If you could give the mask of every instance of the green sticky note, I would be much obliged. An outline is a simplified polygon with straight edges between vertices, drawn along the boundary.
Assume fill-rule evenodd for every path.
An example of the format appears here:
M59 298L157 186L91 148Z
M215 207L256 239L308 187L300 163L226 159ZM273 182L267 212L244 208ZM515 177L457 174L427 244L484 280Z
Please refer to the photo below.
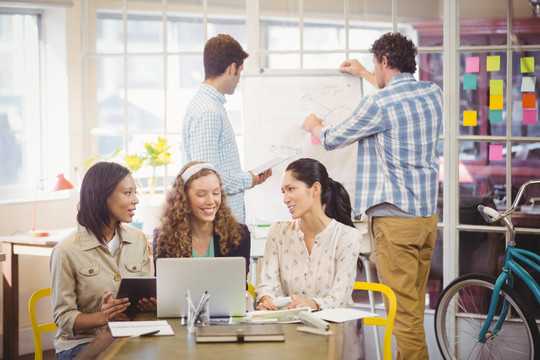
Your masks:
M464 111L463 114L463 125L466 126L476 126L477 124L477 111Z
M500 69L500 56L487 56L487 63L486 67L487 71L499 71Z
M520 59L521 67L521 73L535 72L534 71L534 57L524 57Z
M470 74L465 74L463 78L463 89L466 90L476 90L477 88L477 80L476 75Z
M503 111L501 110L489 110L489 121L492 123L498 123L503 121Z
M490 98L489 109L492 110L501 110L503 109L503 105L504 99L503 95L491 95Z
M490 80L490 95L503 95L504 80Z

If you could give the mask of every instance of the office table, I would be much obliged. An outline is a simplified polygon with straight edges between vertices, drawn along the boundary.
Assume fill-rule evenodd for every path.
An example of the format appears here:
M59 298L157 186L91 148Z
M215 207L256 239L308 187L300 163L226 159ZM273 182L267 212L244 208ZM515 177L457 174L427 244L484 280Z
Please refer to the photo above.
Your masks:
M32 237L25 233L16 235L0 237L0 242L2 242L2 252L5 256L5 260L2 262L3 284L3 359L18 359L19 333L19 266L18 255L27 255L50 256L53 247L62 239L75 229L74 228L61 230L51 231L49 237Z
M143 337L131 339L127 338L113 338L108 330L103 331L84 351L81 355L86 358L96 358L105 360L142 359L213 359L218 358L222 360L233 359L268 360L291 359L342 359L343 337L343 324L331 324L332 336L323 336L300 332L296 330L299 324L282 324L285 335L285 342L224 343L196 343L195 334L187 334L187 328L180 325L180 319L167 319L175 334L174 336L165 336Z

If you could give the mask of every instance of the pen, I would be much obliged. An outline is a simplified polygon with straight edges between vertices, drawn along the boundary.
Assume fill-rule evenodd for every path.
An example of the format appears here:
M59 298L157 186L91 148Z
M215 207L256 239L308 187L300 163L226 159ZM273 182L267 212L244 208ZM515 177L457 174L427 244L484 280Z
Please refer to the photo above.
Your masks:
M154 330L152 331L135 335L129 337L129 339L137 338L140 337L151 336L156 334L160 332L160 330Z

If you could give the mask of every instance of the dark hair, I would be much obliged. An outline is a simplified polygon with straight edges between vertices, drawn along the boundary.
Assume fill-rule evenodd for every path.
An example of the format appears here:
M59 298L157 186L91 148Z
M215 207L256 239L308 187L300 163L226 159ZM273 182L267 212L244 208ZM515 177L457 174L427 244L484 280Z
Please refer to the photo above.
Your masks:
M117 186L126 176L130 174L130 170L122 165L112 162L99 162L89 168L82 182L80 192L80 200L78 205L77 222L82 226L86 228L88 232L94 235L100 243L104 244L106 240L105 236L103 232L103 228L109 226L111 222L107 200L115 190ZM117 233L119 234L120 221L116 225Z
M321 184L321 201L325 214L329 217L334 219L343 224L354 227L351 217L352 213L352 208L349 195L344 187L341 183L337 182L330 178L324 165L315 159L307 158L301 158L294 161L287 166L286 171L290 171L296 179L305 183L310 189L316 181Z
M416 60L415 58L418 52L417 48L412 41L399 33L386 33L374 42L370 49L380 64L384 55L387 59L388 65L392 68L398 70L402 73L415 73L416 69Z
M248 57L248 55L237 41L229 35L224 34L220 34L210 39L205 43L204 56L205 79L211 79L219 76L224 73L228 66L235 62L237 68L243 65L244 59Z

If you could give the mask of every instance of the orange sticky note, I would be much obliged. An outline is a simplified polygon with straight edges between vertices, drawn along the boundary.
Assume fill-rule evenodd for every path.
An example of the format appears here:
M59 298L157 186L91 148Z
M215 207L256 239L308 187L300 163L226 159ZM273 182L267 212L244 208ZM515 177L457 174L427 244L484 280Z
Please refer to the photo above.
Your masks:
M523 109L527 109L536 108L536 94L534 93L526 93L522 94L522 107Z
M477 124L477 111L464 111L463 114L463 125L466 126L476 126Z
M489 109L492 110L503 110L503 99L504 99L503 95L491 95L490 98L490 102Z

